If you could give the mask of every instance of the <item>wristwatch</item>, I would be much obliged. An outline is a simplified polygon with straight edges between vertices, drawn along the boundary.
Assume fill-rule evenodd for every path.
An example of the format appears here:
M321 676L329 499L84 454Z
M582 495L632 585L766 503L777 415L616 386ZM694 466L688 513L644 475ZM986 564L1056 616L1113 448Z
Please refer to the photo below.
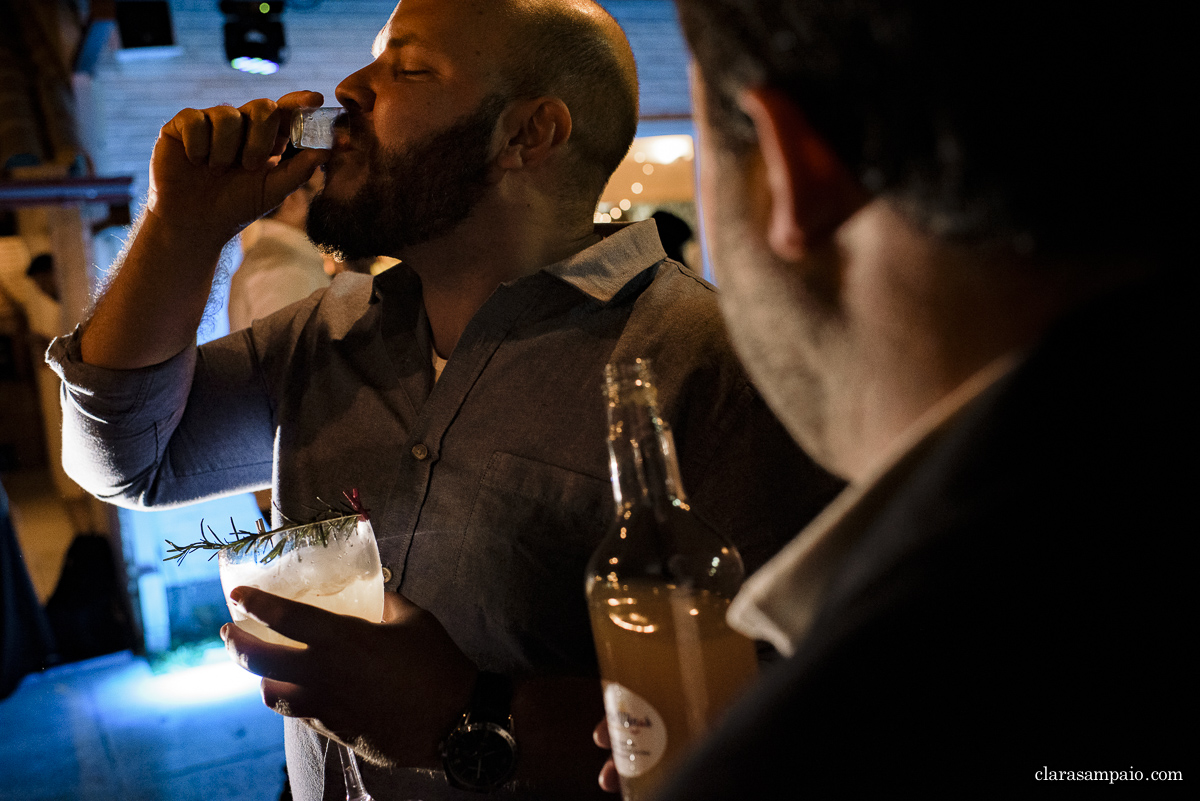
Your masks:
M460 721L441 743L441 752L444 771L450 785L460 789L478 792L491 792L503 784L514 774L518 753L517 743L513 736L511 711L512 683L508 676L487 672L479 672L468 706Z

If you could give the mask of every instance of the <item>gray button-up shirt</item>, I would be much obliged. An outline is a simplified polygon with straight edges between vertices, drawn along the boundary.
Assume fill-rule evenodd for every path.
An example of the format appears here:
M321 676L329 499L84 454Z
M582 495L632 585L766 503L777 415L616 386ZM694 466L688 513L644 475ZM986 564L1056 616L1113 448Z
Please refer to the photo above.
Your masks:
M481 668L519 676L537 673L596 674L595 657L583 592L584 565L613 519L602 383L605 363L647 356L654 361L662 414L674 429L684 484L694 508L738 544L750 572L783 544L831 497L837 487L800 453L746 380L727 340L710 285L664 255L652 222L596 228L603 241L558 264L498 287L466 328L439 381L433 382L430 338L418 276L401 264L375 278L342 273L330 288L231 335L140 371L107 371L80 363L76 335L55 341L48 355L64 380L66 462L75 480L104 499L135 506L183 503L216 494L273 486L277 507L292 519L356 486L372 516L384 564L392 573L387 585L436 615L462 650Z

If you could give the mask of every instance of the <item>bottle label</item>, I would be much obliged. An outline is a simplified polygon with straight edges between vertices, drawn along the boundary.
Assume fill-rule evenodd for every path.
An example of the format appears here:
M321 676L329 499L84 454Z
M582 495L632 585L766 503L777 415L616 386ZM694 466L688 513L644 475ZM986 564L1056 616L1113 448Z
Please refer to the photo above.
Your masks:
M616 682L604 682L604 699L607 724L611 740L615 765L620 776L630 778L641 776L650 770L660 761L667 748L667 731L662 717L648 701Z

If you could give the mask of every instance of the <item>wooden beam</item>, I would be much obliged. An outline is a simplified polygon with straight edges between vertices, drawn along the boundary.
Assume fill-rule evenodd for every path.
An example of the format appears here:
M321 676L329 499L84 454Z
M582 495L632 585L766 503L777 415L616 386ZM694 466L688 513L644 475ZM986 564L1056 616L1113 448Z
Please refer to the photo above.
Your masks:
M64 178L0 182L0 208L16 208L30 206L60 205L78 203L106 203L110 204L127 203L132 200L131 186L133 181L132 176L102 177Z

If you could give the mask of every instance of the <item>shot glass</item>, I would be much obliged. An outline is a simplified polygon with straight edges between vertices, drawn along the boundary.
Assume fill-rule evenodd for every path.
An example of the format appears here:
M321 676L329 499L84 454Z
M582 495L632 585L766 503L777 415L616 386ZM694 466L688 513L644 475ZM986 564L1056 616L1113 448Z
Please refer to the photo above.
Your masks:
M299 110L293 117L290 138L291 142L295 147L314 149L333 149L333 127L335 120L345 111L340 107L322 107Z

